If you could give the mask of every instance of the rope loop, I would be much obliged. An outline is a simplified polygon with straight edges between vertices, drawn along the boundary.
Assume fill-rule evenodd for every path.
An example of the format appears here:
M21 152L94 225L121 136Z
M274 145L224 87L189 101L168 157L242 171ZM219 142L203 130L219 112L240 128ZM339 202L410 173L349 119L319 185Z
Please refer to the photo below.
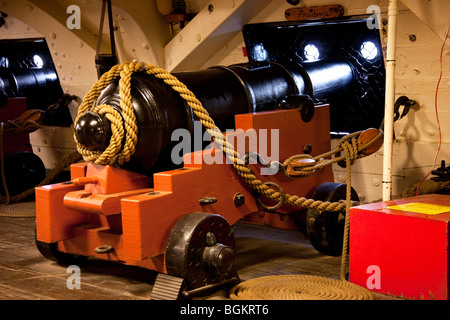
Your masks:
M346 158L346 165L349 166L353 165L354 163L359 157L358 149L356 139L352 138L352 139L347 140L342 143L342 148L345 152Z
M278 209L284 204L285 200L285 193L281 186L278 184L274 182L270 181L264 183L265 186L272 186L278 189L279 197L279 198L276 204L272 206L268 206L262 202L259 196L256 197L257 201L262 208L268 212L272 212Z
M111 129L112 135L109 144L106 149L102 152L90 150L81 145L78 141L75 135L74 136L78 151L82 156L84 160L99 164L121 165L129 161L135 150L138 140L138 129L131 98L131 80L132 74L143 70L144 66L142 62L133 61L114 66L108 72L104 73L85 96L82 103L79 107L77 116L74 122L76 123L83 114L90 110L100 114L104 114L111 123ZM110 83L119 78L119 92L121 113L110 105L104 104L95 106L95 101L98 97L103 89Z

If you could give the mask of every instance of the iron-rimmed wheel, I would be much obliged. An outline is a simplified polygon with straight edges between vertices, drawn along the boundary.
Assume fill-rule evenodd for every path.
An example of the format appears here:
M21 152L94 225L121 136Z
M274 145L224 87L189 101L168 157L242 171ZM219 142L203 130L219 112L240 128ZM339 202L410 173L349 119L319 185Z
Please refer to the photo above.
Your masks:
M340 212L326 211L322 212L312 209L308 209L306 215L306 223L307 235L313 247L318 251L324 254L332 256L340 256L342 253L343 240L345 223L345 212ZM312 195L312 199L316 200L334 202L346 199L346 184L327 182L318 186ZM359 198L355 190L352 187L351 192L351 201L359 201Z
M193 212L182 217L173 228L169 237L165 255L167 272L170 275L185 279L188 287L195 289L214 283L218 283L233 277L237 277L237 273L234 267L235 253L235 245L234 234L232 229L224 217L214 214L199 212Z
M70 254L62 252L57 249L57 243L48 243L37 240L36 229L35 230L35 243L38 250L44 257L50 260L55 261L63 265L80 265L88 259L88 257L80 255Z
M46 170L43 162L36 154L26 151L22 151L20 152L14 152L5 155L4 162L6 184L10 195L17 195L39 184L46 176ZM2 193L6 193L2 184L0 187Z

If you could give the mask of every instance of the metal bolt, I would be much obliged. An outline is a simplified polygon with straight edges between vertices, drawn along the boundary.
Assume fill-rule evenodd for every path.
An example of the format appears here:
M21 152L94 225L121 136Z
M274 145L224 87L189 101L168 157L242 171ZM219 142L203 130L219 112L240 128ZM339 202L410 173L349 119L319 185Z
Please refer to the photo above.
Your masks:
M205 205L212 204L216 202L217 202L217 198L213 197L204 197L200 198L199 202L201 205Z
M415 42L417 38L415 38L417 37L413 34L409 36L409 38L411 42Z
M372 178L372 184L375 186L379 186L380 185L380 181L378 179L374 178L373 180Z
M214 5L213 4L209 4L208 6L208 10L211 14L214 10Z
M245 202L245 196L239 193L236 193L234 196L234 200L233 200L236 207L238 207L242 206Z
M304 148L303 146L303 151L306 155L307 154L311 153L312 149L312 146L309 144L305 144Z

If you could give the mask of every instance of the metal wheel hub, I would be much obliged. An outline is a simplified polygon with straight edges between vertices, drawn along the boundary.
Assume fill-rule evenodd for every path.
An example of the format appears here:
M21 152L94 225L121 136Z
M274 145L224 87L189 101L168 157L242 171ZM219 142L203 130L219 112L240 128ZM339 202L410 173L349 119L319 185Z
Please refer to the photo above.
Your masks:
M235 252L234 235L233 231L226 220L221 215L197 212L184 215L177 223L171 232L166 249L166 266L168 274L174 276L184 278L189 287L193 288L197 288L229 279L237 275L234 268Z
M202 257L203 262L209 267L213 269L216 273L220 274L224 273L228 273L232 270L234 263L234 258L235 256L233 248L230 247L217 242L213 233L209 232L206 236L206 244L208 246L204 249Z

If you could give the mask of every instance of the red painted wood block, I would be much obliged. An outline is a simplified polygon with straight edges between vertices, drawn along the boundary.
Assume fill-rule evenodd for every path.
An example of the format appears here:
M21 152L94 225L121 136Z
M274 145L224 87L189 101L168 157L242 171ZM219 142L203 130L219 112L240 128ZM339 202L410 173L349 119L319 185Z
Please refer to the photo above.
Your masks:
M353 207L350 211L349 278L351 282L367 288L375 292L411 299L424 299L449 300L449 264L450 260L449 251L450 196L444 195L432 194Z

